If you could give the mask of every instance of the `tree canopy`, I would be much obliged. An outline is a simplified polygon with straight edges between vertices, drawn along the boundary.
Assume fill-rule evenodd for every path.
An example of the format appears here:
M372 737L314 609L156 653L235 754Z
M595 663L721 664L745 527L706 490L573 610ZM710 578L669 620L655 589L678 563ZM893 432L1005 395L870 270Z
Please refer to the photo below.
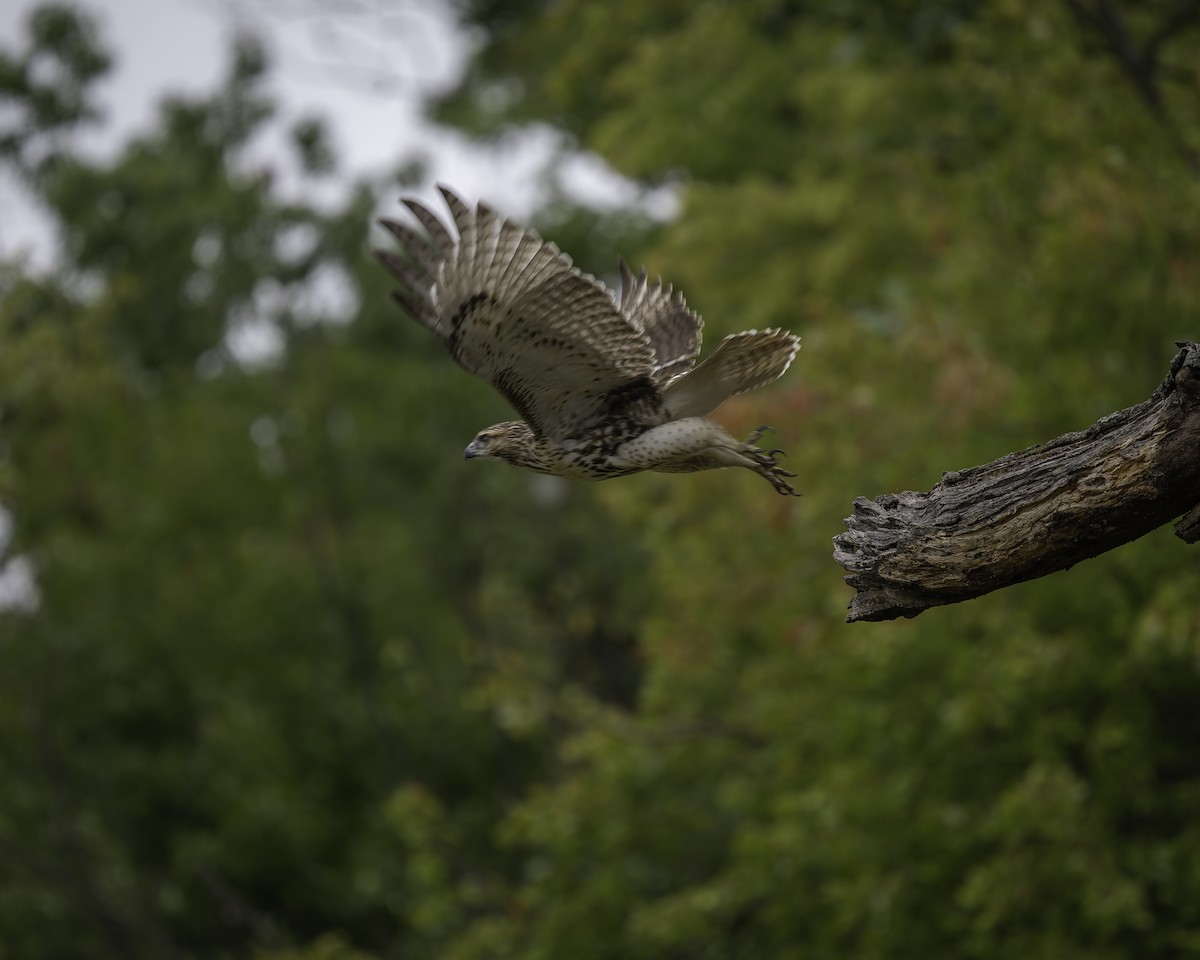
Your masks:
M0 267L0 573L32 569L32 585L0 611L0 960L62 956L365 960L369 958L959 957L1172 958L1200 953L1200 568L1167 529L1070 570L906 623L845 625L846 589L829 547L854 494L928 488L940 474L1076 428L1148 395L1180 338L1200 339L1200 10L1179 0L634 3L470 0L459 11L479 42L462 84L429 108L443 122L485 139L522 123L551 123L629 177L678 191L679 216L656 226L636 209L605 215L557 201L538 225L591 272L613 276L618 254L665 276L705 317L710 342L739 328L785 326L805 338L794 368L776 388L728 403L718 415L734 433L773 423L806 497L791 504L735 470L575 485L460 460L463 443L506 408L388 300L388 280L368 256L370 217L420 170L398 156L395 175L357 183L334 209L281 194L284 170L313 185L347 180L318 118L295 127L290 156L251 150L255 135L278 118L263 46L240 40L220 88L163 103L152 128L100 161L78 147L110 60L102 24L71 8L43 6L0 52L0 160L51 216L63 245L51 272L16 258Z

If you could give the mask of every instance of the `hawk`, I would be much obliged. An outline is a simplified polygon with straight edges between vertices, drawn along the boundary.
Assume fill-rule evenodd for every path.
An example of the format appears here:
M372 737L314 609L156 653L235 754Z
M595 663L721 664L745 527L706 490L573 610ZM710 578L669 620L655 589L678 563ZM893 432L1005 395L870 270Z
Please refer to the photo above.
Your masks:
M482 202L472 209L450 189L439 187L453 218L453 232L415 198L402 200L426 232L386 218L379 223L399 240L399 253L377 250L376 255L400 284L392 297L411 316L442 339L454 360L468 371L491 383L521 416L483 429L467 446L464 457L497 460L542 473L574 479L605 479L643 471L688 472L735 466L755 471L783 495L798 495L776 458L783 451L758 448L765 426L741 442L704 417L726 399L775 381L787 370L799 347L799 338L780 329L751 330L729 336L698 366L703 321L670 286L648 282L644 269L636 279L622 260L619 298L600 281L574 267L570 258L535 233L500 217Z

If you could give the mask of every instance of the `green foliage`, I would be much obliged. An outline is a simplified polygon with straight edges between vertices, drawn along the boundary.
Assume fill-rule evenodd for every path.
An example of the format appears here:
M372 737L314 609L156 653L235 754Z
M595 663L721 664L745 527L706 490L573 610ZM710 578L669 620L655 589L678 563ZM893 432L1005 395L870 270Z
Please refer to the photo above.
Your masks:
M172 956L281 960L740 957L1179 957L1200 953L1200 604L1200 575L1166 529L1072 570L906 623L845 627L846 589L828 554L853 495L930 486L941 474L1073 428L1146 395L1165 371L1175 338L1197 335L1200 197L1192 161L1200 35L1186 5L949 0L894 3L468 3L482 43L465 80L437 110L478 135L528 120L551 121L628 174L680 190L680 217L659 227L635 210L600 215L555 196L538 224L590 272L612 273L618 253L671 280L707 318L709 341L740 328L785 325L805 337L795 368L779 387L730 402L718 415L736 433L774 423L806 496L795 505L734 471L572 485L460 461L462 443L505 408L387 300L388 280L365 253L375 199L424 176L418 162L399 157L396 183L355 185L334 211L281 199L273 187L284 171L317 181L342 176L318 117L292 129L293 155L263 159L247 147L276 116L261 48L240 40L225 82L207 97L166 102L152 130L105 163L83 158L72 139L108 58L85 19L55 8L34 15L25 50L0 57L4 156L55 218L65 243L56 273L36 276L11 263L0 274L0 499L14 527L0 560L33 563L38 598L0 611L0 958ZM251 357L230 345L251 334L276 347ZM1120 35L1143 56L1132 65L1113 53Z
M93 24L66 6L49 4L34 9L28 17L29 44L19 57L7 51L0 51L0 93L9 109L6 119L10 125L0 129L0 156L26 174L36 173L39 164L46 162L45 150L55 135L97 117L97 111L89 101L92 84L107 72L110 62L108 55L96 43Z

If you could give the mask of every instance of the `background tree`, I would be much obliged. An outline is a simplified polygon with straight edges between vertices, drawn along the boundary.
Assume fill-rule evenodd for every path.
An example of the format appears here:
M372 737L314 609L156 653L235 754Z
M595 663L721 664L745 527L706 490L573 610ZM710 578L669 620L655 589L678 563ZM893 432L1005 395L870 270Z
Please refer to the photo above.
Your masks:
M560 486L513 471L462 468L458 442L504 409L387 302L387 280L364 253L374 183L332 213L279 198L272 174L297 167L314 180L340 175L316 122L296 130L294 156L254 162L246 144L272 117L261 49L243 41L221 90L165 104L154 130L107 163L82 160L71 137L108 58L86 18L47 8L0 64L8 115L4 154L53 213L67 242L52 276L8 264L0 294L0 499L13 518L7 554L35 564L38 602L0 612L0 938L6 956L509 957L1177 957L1199 949L1199 574L1166 530L1068 572L908 623L845 627L846 590L828 553L851 492L928 487L940 473L1082 425L1144 396L1197 316L1200 222L1194 149L1200 36L1175 5L993 2L604 4L570 1L464 5L483 42L460 88L436 108L445 121L487 136L514 122L552 122L631 177L676 185L682 211L663 229L557 208L546 231L594 271L613 271L618 251L683 287L716 338L740 328L784 325L805 336L795 371L772 393L729 404L722 413L734 433L771 421L791 448L806 498L791 506L731 473ZM1089 15L1114 11L1162 93L1156 112ZM62 64L47 87L36 59Z

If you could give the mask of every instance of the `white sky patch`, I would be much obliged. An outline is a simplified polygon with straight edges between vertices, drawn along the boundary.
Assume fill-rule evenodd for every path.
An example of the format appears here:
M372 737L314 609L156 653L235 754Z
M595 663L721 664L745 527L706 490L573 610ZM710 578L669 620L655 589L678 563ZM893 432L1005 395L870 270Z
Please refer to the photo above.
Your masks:
M230 355L241 367L248 369L258 369L278 364L284 356L286 341L277 321L286 295L278 281L266 280L257 284L252 302L238 310L229 319L224 344ZM201 369L202 376L208 371Z
M115 68L96 85L103 114L100 123L87 127L78 141L85 157L109 158L134 134L149 127L162 97L170 91L196 93L214 88L225 68L228 31L221 22L182 0L106 0L78 5L99 21L101 41L116 54ZM28 269L43 270L52 266L61 242L45 211L11 173L0 170L0 258L25 254ZM13 53L26 45L28 14L39 4L34 0L18 0L0 5L0 42Z
M310 223L297 223L281 229L275 236L274 252L276 257L290 266L297 265L313 253L320 241L320 234L317 227Z
M302 284L286 286L273 278L265 278L257 282L250 302L237 309L230 317L223 346L241 367L252 369L275 365L282 360L286 348L285 325L292 323L302 326L323 323L346 324L357 314L360 304L357 289L344 269L338 265L326 263L313 270ZM201 369L202 375L214 375L220 372L212 357Z
M260 369L273 366L279 363L284 354L285 340L278 327L270 321L262 319L252 319L238 324L226 336L227 349L240 366L249 370Z
M0 567L0 613L11 611L26 613L36 612L40 603L40 595L37 587L33 562L26 557L18 555Z
M20 612L32 612L37 609L40 599L36 584L34 566L31 560L21 555L8 558L6 552L12 536L12 518L10 512L0 506L0 614L11 611Z
M339 265L324 263L311 273L307 281L296 294L292 310L298 322L304 324L329 323L347 323L357 315L360 305L357 289L344 268Z

